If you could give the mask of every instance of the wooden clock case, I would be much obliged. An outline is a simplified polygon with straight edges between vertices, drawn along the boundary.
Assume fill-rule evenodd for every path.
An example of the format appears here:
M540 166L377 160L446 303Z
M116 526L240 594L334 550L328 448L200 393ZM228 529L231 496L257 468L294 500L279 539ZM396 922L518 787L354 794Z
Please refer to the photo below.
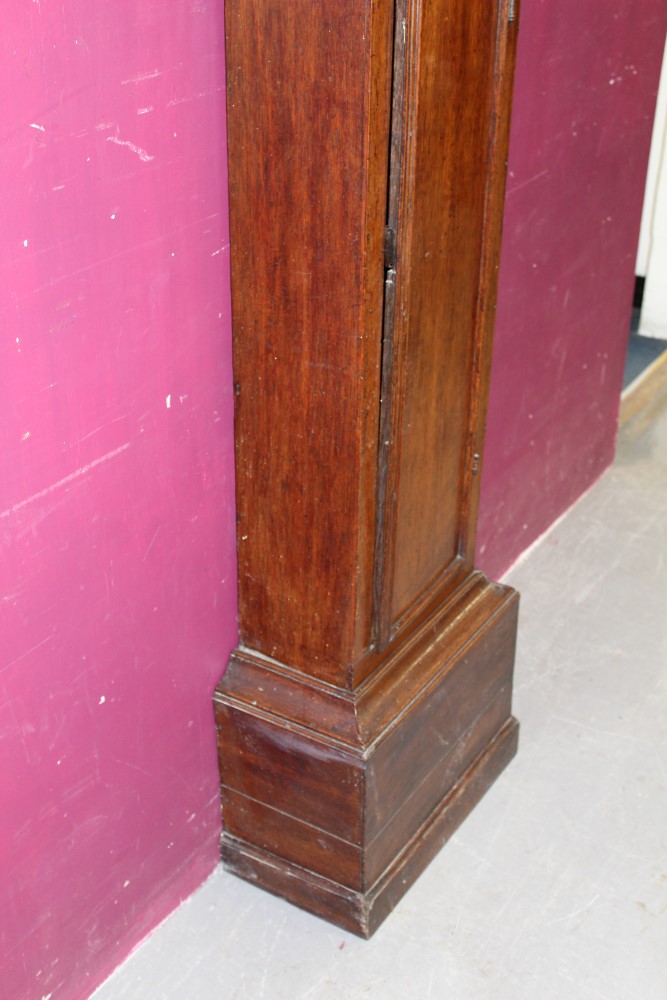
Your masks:
M222 856L228 869L360 935L370 935L513 756L519 728L510 711L518 600L514 591L488 581L474 566L475 535L501 230L517 11L509 0L226 0L227 68L239 582L239 645L215 693L223 810Z

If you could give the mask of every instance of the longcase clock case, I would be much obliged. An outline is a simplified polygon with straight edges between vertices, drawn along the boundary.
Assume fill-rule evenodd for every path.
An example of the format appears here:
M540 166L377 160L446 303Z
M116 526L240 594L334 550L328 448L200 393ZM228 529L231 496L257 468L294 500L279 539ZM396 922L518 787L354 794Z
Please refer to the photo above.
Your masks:
M223 810L222 856L228 869L360 935L370 935L516 752L518 727L510 712L518 597L512 590L488 581L474 566L475 533L501 228L517 8L508 0L226 0L227 68L239 582L239 645L215 693Z

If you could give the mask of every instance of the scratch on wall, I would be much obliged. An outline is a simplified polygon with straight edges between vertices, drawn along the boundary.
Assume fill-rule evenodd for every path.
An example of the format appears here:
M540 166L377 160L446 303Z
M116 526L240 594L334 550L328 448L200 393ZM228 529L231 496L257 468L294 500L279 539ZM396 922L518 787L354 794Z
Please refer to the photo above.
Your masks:
M20 662L34 652L40 647L53 640L54 635L50 634L20 655L8 663L4 664L0 673L3 673ZM20 732L23 739L23 728L15 721L15 727L17 732Z
M120 146L127 147L138 156L142 162L149 162L153 160L154 156L149 154L145 150L128 140L122 140L116 136L108 136L106 140Z
M201 91L179 98L173 98L167 102L166 107L173 107L181 104L190 102L202 98L210 97L222 91L223 87L217 87L211 91Z
M127 450L131 443L127 443L88 463L69 475L27 498L0 512L0 519L7 517L37 500L48 495L54 491L64 486L86 474L94 468L101 464L106 462Z
M153 70L145 71L136 75L121 81L121 85L124 85L141 82L145 80L156 78L162 75L160 70L154 68Z

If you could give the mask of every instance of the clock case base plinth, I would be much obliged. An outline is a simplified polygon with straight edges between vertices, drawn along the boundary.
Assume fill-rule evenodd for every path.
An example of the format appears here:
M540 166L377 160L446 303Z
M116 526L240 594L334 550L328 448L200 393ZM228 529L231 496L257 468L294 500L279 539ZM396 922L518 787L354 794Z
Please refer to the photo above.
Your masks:
M223 816L222 857L226 869L362 937L371 935L517 752L518 725L510 713L518 596L511 589L490 583L475 572L460 596L421 624L397 649L389 645L382 663L354 692L323 683L249 650L237 649L214 697L221 760Z

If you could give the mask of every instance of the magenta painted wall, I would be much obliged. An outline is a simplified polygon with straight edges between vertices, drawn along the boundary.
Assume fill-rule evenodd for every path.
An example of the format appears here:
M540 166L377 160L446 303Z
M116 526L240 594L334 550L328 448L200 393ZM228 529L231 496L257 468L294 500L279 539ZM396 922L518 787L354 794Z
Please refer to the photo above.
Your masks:
M608 0L587 4L577 0L524 0L522 7L496 331L478 541L479 564L496 577L595 480L613 459L624 358L629 328L636 252L653 117L667 20L665 0Z
M0 281L0 608L2 642L0 650L0 995L7 1000L84 998L150 928L202 881L217 861L219 811L211 694L236 637L230 343L224 117L222 4L216 0L71 0L67 3L6 1L0 37L2 115Z

